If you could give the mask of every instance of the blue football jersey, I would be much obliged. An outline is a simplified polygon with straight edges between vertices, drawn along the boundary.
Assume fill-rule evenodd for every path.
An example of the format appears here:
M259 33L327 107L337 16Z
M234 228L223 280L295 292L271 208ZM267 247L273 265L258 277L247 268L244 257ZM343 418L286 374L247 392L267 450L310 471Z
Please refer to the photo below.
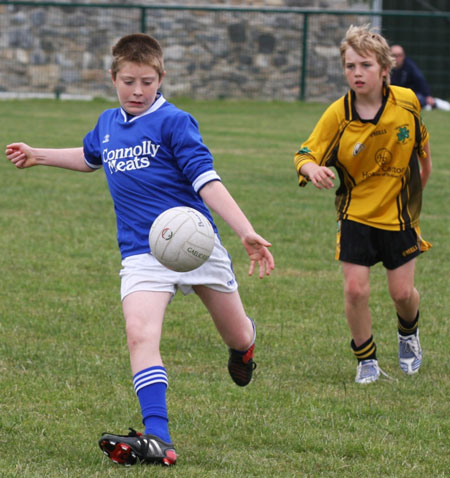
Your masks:
M148 234L151 226L156 217L166 209L177 206L189 206L202 212L211 222L216 233L218 233L210 212L197 192L208 182L220 179L213 166L213 158L209 150L203 142L195 119L189 114L179 109L165 100L161 94L157 100L147 112L139 116L131 117L121 108L109 109L102 113L95 128L86 135L83 142L85 161L92 168L96 169L103 166L114 205L117 222L117 236L122 257L149 252Z

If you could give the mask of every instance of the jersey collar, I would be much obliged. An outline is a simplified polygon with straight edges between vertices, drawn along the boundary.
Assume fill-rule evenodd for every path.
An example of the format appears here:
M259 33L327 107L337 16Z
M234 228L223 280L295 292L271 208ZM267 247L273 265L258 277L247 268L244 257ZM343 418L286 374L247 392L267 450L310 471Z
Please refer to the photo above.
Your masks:
M352 121L353 120L358 120L364 123L370 123L377 124L377 123L385 108L387 100L389 96L390 92L390 88L383 85L383 93L382 104L374 118L369 120L365 120L360 118L355 108L354 101L355 103L355 94L353 90L351 90L346 94L344 99L345 107L345 112L346 120Z
M149 109L143 113L137 116L132 116L126 113L126 111L121 107L120 109L123 119L125 123L130 123L135 121L140 118L152 113L159 109L166 101L167 100L163 97L162 93L158 93L157 98Z

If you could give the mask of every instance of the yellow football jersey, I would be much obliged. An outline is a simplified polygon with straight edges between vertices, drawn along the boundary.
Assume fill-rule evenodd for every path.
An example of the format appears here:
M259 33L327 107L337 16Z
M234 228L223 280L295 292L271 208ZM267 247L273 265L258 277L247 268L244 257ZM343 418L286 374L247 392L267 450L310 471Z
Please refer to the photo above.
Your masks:
M422 198L419 157L427 157L424 148L429 138L428 132L420 117L420 105L412 90L400 87L391 86L385 90L381 108L373 120L361 120L354 107L354 93L351 91L329 106L317 124L307 141L302 144L294 159L299 178L299 186L305 186L308 180L298 172L304 164L311 161L337 169L340 184L337 190L335 203L339 219L349 219L377 228L389 230L401 230L418 227Z

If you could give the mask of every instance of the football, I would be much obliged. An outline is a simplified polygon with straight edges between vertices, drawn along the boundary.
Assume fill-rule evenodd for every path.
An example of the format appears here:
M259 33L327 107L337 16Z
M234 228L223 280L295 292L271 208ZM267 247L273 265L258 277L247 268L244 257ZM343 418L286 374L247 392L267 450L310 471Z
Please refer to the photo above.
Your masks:
M166 210L156 218L149 232L149 242L152 255L162 264L169 269L179 272L185 272L193 270L201 266L210 256L214 247L215 237L213 228L209 220L201 213L195 209L188 207L180 206Z

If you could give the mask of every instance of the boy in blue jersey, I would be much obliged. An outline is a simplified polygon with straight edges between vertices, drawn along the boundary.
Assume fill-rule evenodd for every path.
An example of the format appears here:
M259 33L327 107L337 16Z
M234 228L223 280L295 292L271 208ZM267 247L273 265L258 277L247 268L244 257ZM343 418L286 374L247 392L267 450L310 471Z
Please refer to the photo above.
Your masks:
M63 149L34 148L22 143L12 143L6 147L6 157L20 169L42 164L78 171L91 172L103 166L113 200L117 221L117 236L122 258L121 293L134 386L141 408L145 431L143 435L132 430L128 435L103 434L99 441L100 448L116 463L131 465L138 462L175 465L177 458L169 432L166 399L168 376L161 358L159 347L165 310L178 288L185 294L195 292L204 303L229 350L228 369L233 381L241 387L250 383L255 365L253 358L255 335L254 323L245 313L238 291L230 259L216 233L216 244L209 260L198 269L184 273L170 271L156 261L149 251L148 233L154 219L163 211L174 206L190 206L205 214L217 230L208 207L224 219L239 237L250 258L250 276L258 262L260 278L269 275L275 264L268 248L271 244L256 233L248 220L222 183L214 168L212 155L202 141L195 118L166 101L159 90L165 74L161 47L154 38L143 34L133 34L124 37L113 47L112 78L121 107L104 111L95 128L84 137L83 147Z

